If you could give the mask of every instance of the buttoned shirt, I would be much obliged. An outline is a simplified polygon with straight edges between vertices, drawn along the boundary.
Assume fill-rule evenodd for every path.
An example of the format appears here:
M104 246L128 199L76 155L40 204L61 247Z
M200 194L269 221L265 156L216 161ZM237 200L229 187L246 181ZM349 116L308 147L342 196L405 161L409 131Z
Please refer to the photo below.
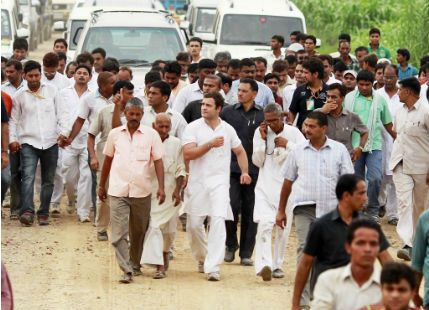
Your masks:
M72 121L76 120L82 101L81 99L86 95L91 94L90 90L88 89L79 97L74 86L68 86L60 91L60 95L63 100L65 108L69 111L70 115ZM76 136L71 145L72 148L81 149L87 147L87 137L88 121L85 121L78 135Z
M354 173L354 170L349 153L343 144L327 138L325 144L318 150L314 148L309 140L299 145L291 152L282 168L283 178L294 182L290 199L293 199L292 204L293 209L296 205L310 204L316 204L316 217L319 217L329 212L335 208L337 204L335 189L340 176L347 173Z
M289 85L284 88L282 98L283 106L283 110L287 112L289 112L289 108L291 104L294 92L297 87L296 83L295 84Z
M311 310L354 310L359 309L365 305L377 303L381 300L381 295L380 272L374 268L372 275L362 286L359 286L354 279L351 270L351 264L346 265L346 266L328 270L320 275L316 284L313 295L314 297L311 303Z
M177 137L181 139L184 131L187 125L186 121L182 115L176 111L168 107L165 112L170 116L171 120L171 129L169 133L171 135ZM141 119L142 124L147 126L152 127L152 123L155 123L155 118L157 114L152 106L144 107L144 114L142 120Z
M98 88L97 80L98 78L98 73L93 70L92 73L91 79L89 81L87 85L88 85L88 89L93 92L96 92ZM74 77L70 77L72 78L69 78L69 82L71 86L73 86L75 85L75 81Z
M260 82L255 80L257 82L258 86L258 91L257 95L255 99L255 103L262 107L265 107L268 103L275 103L273 94L270 88L264 84ZM240 82L240 80L234 80L232 84L231 90L237 92L238 94L238 89Z
M82 103L79 110L78 117L89 121L89 125L92 122L99 110L109 104L113 104L113 96L106 98L101 95L98 88L98 90L89 94L82 99Z
M13 97L17 91L23 87L23 86L27 85L27 81L24 79L23 78L19 86L15 88L15 86L10 82L9 81L4 83L1 87L2 91L6 92L10 97Z
M201 113L202 99L201 99L190 102L189 104L188 104L182 113L182 115L186 121L187 123L191 123L193 121L198 119L202 117Z
M196 100L203 99L203 93L201 89L200 88L199 83L197 80L196 82L186 86L180 90L176 97L172 106L172 108L176 111L180 113L182 113L186 106L191 102Z
M276 57L273 52L271 52L265 55L265 59L267 60L267 73L271 73L272 71L272 67L274 62L278 60L283 60L284 58L282 54L279 55L281 56Z
M425 174L429 172L429 106L420 98L409 110L405 103L397 112L393 126L393 130L398 134L394 142L391 156L389 164L389 169L392 170L402 161L403 167L403 173L408 174Z
M330 113L327 114L328 122L328 128L326 132L327 137L336 141L340 142L345 145L349 153L353 152L352 137L352 133L355 131L361 135L369 131L368 129L363 123L359 116L355 113L343 108L339 115L337 117Z
M429 81L425 82L422 86L421 84L420 98L424 103L429 104L428 98L427 97L428 85Z
M157 131L141 124L131 137L127 124L126 124L111 130L108 136L104 151L105 156L113 157L110 173L108 194L115 197L128 197L139 198L146 197L151 194L152 190L151 172L150 169L152 162L163 158L164 152L164 148L160 137Z
M398 79L399 81L405 78L410 77L417 76L418 74L418 73L417 69L409 64L407 64L407 66L405 70L403 70L401 65L398 65L398 69L399 79Z
M378 58L378 59L383 58L385 58L391 61L392 61L392 58L390 50L380 45L378 47L376 51L375 52L369 44L368 47L369 54L374 53L376 53Z
M56 72L54 77L51 80L47 79L47 78L43 72L42 71L42 75L41 82L43 82L46 84L51 85L55 87L60 91L65 88L71 85L71 84L68 78L62 74L58 72Z
M10 142L18 142L22 144L28 144L38 149L46 149L51 147L57 143L58 134L57 129L57 124L61 134L67 137L70 133L71 127L69 112L65 109L63 101L58 91L55 87L41 83L39 88L36 92L32 92L27 85L23 86L15 95L13 99L11 118L9 123L10 131Z
M262 107L255 104L247 111L245 111L243 106L239 102L233 106L227 106L221 110L220 117L234 128L246 152L249 163L249 174L254 175L258 175L258 169L251 160L253 151L253 139L255 131L265 119ZM235 154L232 154L231 163L231 172L241 174L241 170L238 164Z
M330 54L332 58L337 58L341 61L345 63L349 71L350 70L354 70L355 72L359 72L361 69L359 63L355 57L356 56L354 56L350 54L348 56L350 61L348 64L342 60L341 56L339 52L335 52L337 53L332 53Z

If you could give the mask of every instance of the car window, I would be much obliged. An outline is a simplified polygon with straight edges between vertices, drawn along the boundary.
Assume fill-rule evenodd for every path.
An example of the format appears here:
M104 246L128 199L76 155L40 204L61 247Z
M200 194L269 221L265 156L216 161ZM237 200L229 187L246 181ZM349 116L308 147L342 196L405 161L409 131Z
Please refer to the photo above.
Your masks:
M213 31L213 26L216 13L216 8L199 8L197 13L197 17L195 25L195 31L197 32L201 32L208 33Z
M86 20L72 20L70 30L70 40L68 49L71 50L75 50L79 41L80 35L81 34L86 22Z
M12 37L11 31L11 27L9 15L7 10L2 9L1 12L1 37L3 42L3 39L11 39Z

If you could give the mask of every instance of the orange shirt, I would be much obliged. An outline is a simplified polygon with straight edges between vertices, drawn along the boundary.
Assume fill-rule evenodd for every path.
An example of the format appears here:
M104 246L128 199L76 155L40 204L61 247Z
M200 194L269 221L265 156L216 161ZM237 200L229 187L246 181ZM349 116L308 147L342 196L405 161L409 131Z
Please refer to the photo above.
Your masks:
M9 117L11 116L12 102L12 98L6 93L2 91L1 90L1 95L3 99L4 104L7 111Z

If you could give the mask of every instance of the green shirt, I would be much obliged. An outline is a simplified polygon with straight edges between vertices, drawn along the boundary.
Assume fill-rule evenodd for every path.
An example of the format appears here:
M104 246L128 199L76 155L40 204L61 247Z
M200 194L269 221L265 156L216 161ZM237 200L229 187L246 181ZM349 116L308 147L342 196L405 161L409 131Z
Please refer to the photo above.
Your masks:
M382 124L386 125L392 122L392 118L388 106L384 97L374 93L374 90L371 96L378 96L377 102L378 102L377 108L377 112L376 117L377 117L375 131L373 138L372 145L372 150L382 150L382 139L381 134L382 130L381 128ZM362 95L357 90L358 94L356 97L353 112L357 113L361 119L364 124L368 127L368 124L370 112L373 101L373 97L367 98ZM358 147L360 142L360 134L356 132L353 132L352 139L353 148Z
M423 274L424 280L424 300L423 305L428 307L429 303L429 210L422 213L418 221L415 233L414 241L412 249L412 262L411 266L420 273Z
M389 49L386 48L380 45L379 46L376 51L373 50L369 44L368 47L369 53L374 53L374 51L377 55L378 59L382 58L386 58L392 61L392 57Z

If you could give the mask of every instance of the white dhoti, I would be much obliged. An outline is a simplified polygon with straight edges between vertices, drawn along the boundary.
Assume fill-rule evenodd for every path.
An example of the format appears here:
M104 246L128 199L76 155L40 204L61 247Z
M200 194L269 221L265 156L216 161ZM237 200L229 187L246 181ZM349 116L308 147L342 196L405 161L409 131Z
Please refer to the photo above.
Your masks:
M88 153L86 148L80 149L69 147L63 151L62 171L65 187L69 202L74 202L76 199L76 192L77 194L77 213L80 218L85 217L89 217L92 204L91 190L92 184L91 172L88 163Z

